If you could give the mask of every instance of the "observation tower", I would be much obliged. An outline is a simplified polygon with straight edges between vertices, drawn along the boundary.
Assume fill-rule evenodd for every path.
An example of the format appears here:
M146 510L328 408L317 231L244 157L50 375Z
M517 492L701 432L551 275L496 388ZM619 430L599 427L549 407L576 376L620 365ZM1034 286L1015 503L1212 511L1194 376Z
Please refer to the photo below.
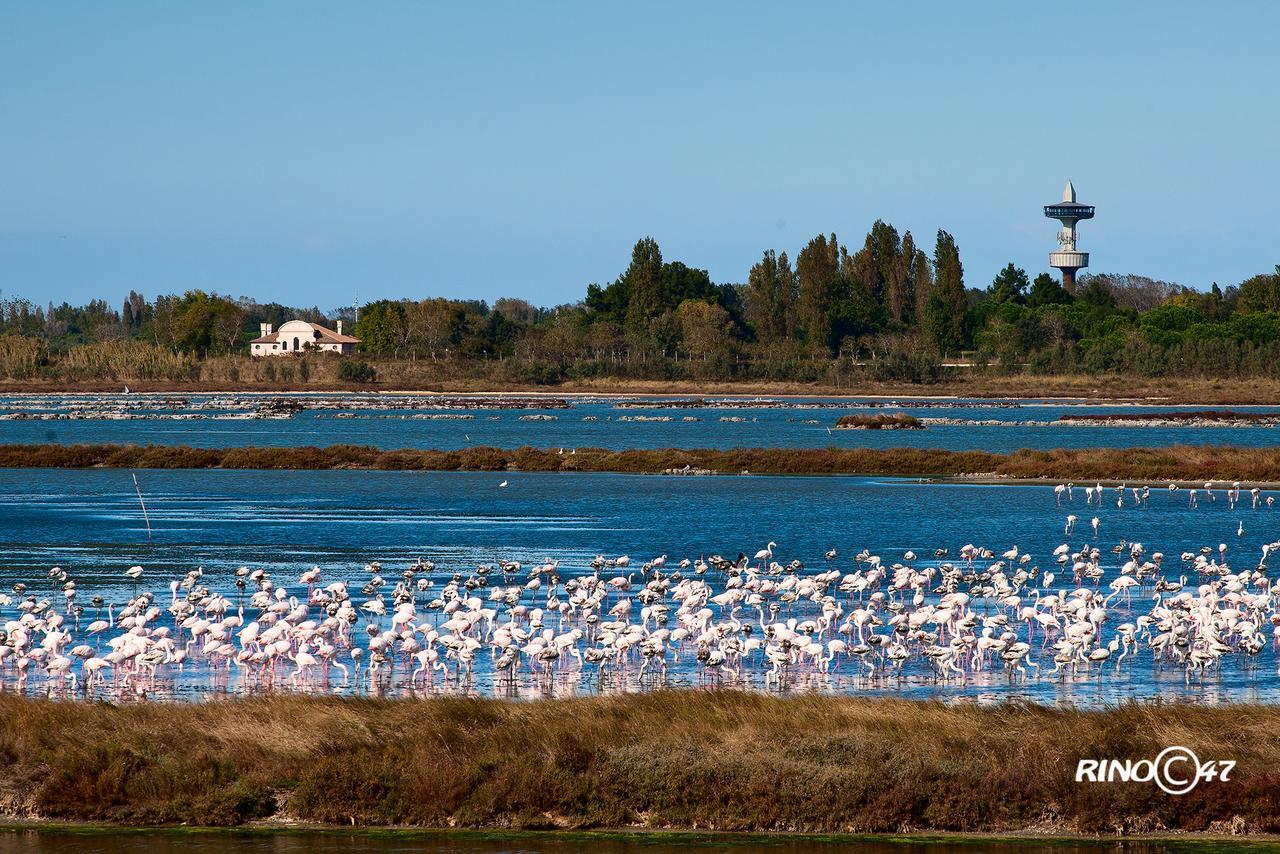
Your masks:
M1044 206L1045 217L1059 220L1064 228L1056 235L1060 249L1049 254L1049 265L1060 270L1064 287L1069 288L1074 285L1076 272L1088 266L1090 254L1076 250L1076 223L1081 220L1091 219L1094 215L1094 206L1078 203L1073 185L1069 180L1064 188L1062 202Z

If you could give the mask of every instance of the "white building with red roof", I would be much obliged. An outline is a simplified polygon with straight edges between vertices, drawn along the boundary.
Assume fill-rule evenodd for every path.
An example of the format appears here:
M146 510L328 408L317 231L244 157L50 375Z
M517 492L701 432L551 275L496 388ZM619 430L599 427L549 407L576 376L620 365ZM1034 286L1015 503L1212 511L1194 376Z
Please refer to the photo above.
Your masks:
M299 320L291 320L281 325L278 330L273 331L271 323L260 324L260 336L249 343L251 356L283 356L309 351L333 352L350 355L359 342L358 338L343 334L343 321L338 319L336 331L318 324Z

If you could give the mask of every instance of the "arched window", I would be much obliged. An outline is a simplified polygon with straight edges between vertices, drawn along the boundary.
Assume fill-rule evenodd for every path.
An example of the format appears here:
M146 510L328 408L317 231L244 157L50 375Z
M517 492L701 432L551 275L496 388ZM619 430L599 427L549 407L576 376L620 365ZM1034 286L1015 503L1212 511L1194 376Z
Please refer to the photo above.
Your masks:
M295 350L300 350L300 341L298 337L293 338L293 345Z
M288 347L288 343L287 340L285 340L281 342L281 349L287 351Z

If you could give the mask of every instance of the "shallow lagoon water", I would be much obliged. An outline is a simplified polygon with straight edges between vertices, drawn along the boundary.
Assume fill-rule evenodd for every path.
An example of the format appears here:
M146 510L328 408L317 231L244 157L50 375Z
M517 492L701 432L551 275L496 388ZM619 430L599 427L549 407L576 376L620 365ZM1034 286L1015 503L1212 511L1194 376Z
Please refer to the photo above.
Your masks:
M144 849L155 854L234 852L238 854L275 854L380 852L386 854L650 854L696 851L730 854L832 854L849 851L858 854L974 854L988 851L1003 854L1090 854L1120 851L1142 854L1209 854L1220 851L1275 851L1275 846L1174 841L1036 840L867 838L820 838L717 835L701 836L690 834L616 837L602 834L433 834L326 831L322 833L273 832L192 832L116 831L111 832L18 830L0 832L0 854L35 852L39 854L113 854Z
M235 567L266 569L286 592L306 599L297 575L316 564L326 580L348 579L357 587L371 576L364 567L371 560L393 579L412 562L426 558L435 564L429 575L437 590L456 573L471 574L479 564L520 560L526 568L544 560L558 560L562 579L589 574L595 555L631 555L636 563L667 554L669 572L682 557L749 554L776 540L775 559L804 561L807 570L854 571L854 555L866 548L889 564L912 549L919 567L956 559L960 546L971 542L999 554L1015 544L1038 565L1053 567L1052 549L1068 540L1075 547L1096 544L1103 554L1102 594L1126 557L1110 552L1120 540L1143 543L1168 555L1164 572L1172 580L1190 574L1177 555L1206 546L1227 545L1226 559L1243 567L1257 564L1263 544L1276 539L1280 509L1251 508L1248 494L1230 511L1221 489L1215 501L1188 508L1186 493L1154 490L1149 505L1116 507L1113 498L1085 508L1083 490L1075 488L1074 504L1057 507L1051 487L930 483L857 477L706 477L692 478L610 474L439 473L439 472L148 471L139 474L154 533L151 540L128 472L114 470L0 470L0 590L24 580L31 593L57 600L58 588L41 586L51 565L64 567L78 583L84 621L100 616L88 603L92 594L121 604L134 592L123 570L138 563L146 572L142 587L158 593L158 604L168 605L170 581L199 566L203 584L245 602L233 587ZM1130 660L1121 671L1092 671L1087 678L1013 678L998 668L940 681L927 664L912 662L900 678L866 678L855 662L780 685L765 685L759 674L743 674L746 687L991 702L1010 697L1091 705L1135 698L1280 701L1274 646L1248 662L1232 659L1202 682L1187 686L1181 668L1153 670L1149 651ZM471 679L453 682L445 678L422 690L537 697L657 687L695 687L710 679L690 654L673 663L663 679L639 680L634 672L595 679L590 668L556 680L521 678L499 683L486 653L478 656ZM247 690L234 674L194 662L157 692L190 699ZM1109 628L1151 606L1149 589L1135 594L1132 606L1114 602L1102 641L1112 636ZM1084 521L1071 538L1062 533L1067 512L1101 519L1096 542ZM812 616L812 606L802 601L780 612L779 618ZM524 571L502 578L496 572L478 592L493 584L523 584ZM639 568L606 571L607 575L641 575ZM1053 586L1059 590L1078 586L1065 576ZM998 605L978 602L980 613L997 613ZM948 548L951 558L934 558L934 549ZM839 556L828 563L823 554L834 546ZM327 682L322 690L351 691Z

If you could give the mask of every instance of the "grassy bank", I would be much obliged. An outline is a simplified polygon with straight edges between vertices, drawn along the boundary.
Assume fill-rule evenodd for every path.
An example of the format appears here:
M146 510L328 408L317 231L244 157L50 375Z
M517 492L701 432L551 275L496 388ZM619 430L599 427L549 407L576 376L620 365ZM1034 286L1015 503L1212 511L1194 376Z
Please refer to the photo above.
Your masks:
M193 704L105 705L0 697L0 761L5 769L2 802L8 814L57 820L233 825L267 817L330 824L516 828L601 827L827 832L963 831L1151 832L1160 830L1266 832L1280 831L1280 707L1127 706L1093 713L1033 706L953 707L899 700L822 697L778 697L728 692L660 692L646 695L521 703L459 698L401 701L276 697ZM1076 760L1089 757L1150 758L1170 744L1186 745L1203 757L1237 760L1232 780L1204 782L1184 797L1167 796L1151 783L1074 783Z
M409 391L583 394L830 396L945 396L966 397L1081 398L1099 400L1149 400L1169 403L1220 405L1280 404L1280 380L1265 378L1251 379L1153 378L1118 375L1058 375L1000 374L979 369L958 368L940 382L925 384L868 380L841 384L776 381L733 381L644 380L602 377L545 384L497 380L487 377L449 377L432 370L430 362L402 363L373 360L378 381L364 384L345 381L338 375L338 361L304 356L287 372L277 360L243 360L242 370L206 371L187 379L168 379L126 374L114 379L38 378L0 381L0 392L119 392L125 383L138 392L194 392ZM313 366L304 372L299 365L308 358ZM271 373L263 362L271 362Z
M685 467L729 474L857 474L914 477L972 477L1001 480L1200 482L1209 480L1263 483L1280 482L1280 448L1248 448L1217 446L1174 446L1162 448L1115 448L1020 450L1004 454L977 451L901 448L879 449L638 449L614 451L594 448L558 449L471 447L459 450L388 450L348 445L291 448L257 447L210 449L179 446L17 444L0 446L0 468L200 468L310 470L349 469L389 470L659 473Z

